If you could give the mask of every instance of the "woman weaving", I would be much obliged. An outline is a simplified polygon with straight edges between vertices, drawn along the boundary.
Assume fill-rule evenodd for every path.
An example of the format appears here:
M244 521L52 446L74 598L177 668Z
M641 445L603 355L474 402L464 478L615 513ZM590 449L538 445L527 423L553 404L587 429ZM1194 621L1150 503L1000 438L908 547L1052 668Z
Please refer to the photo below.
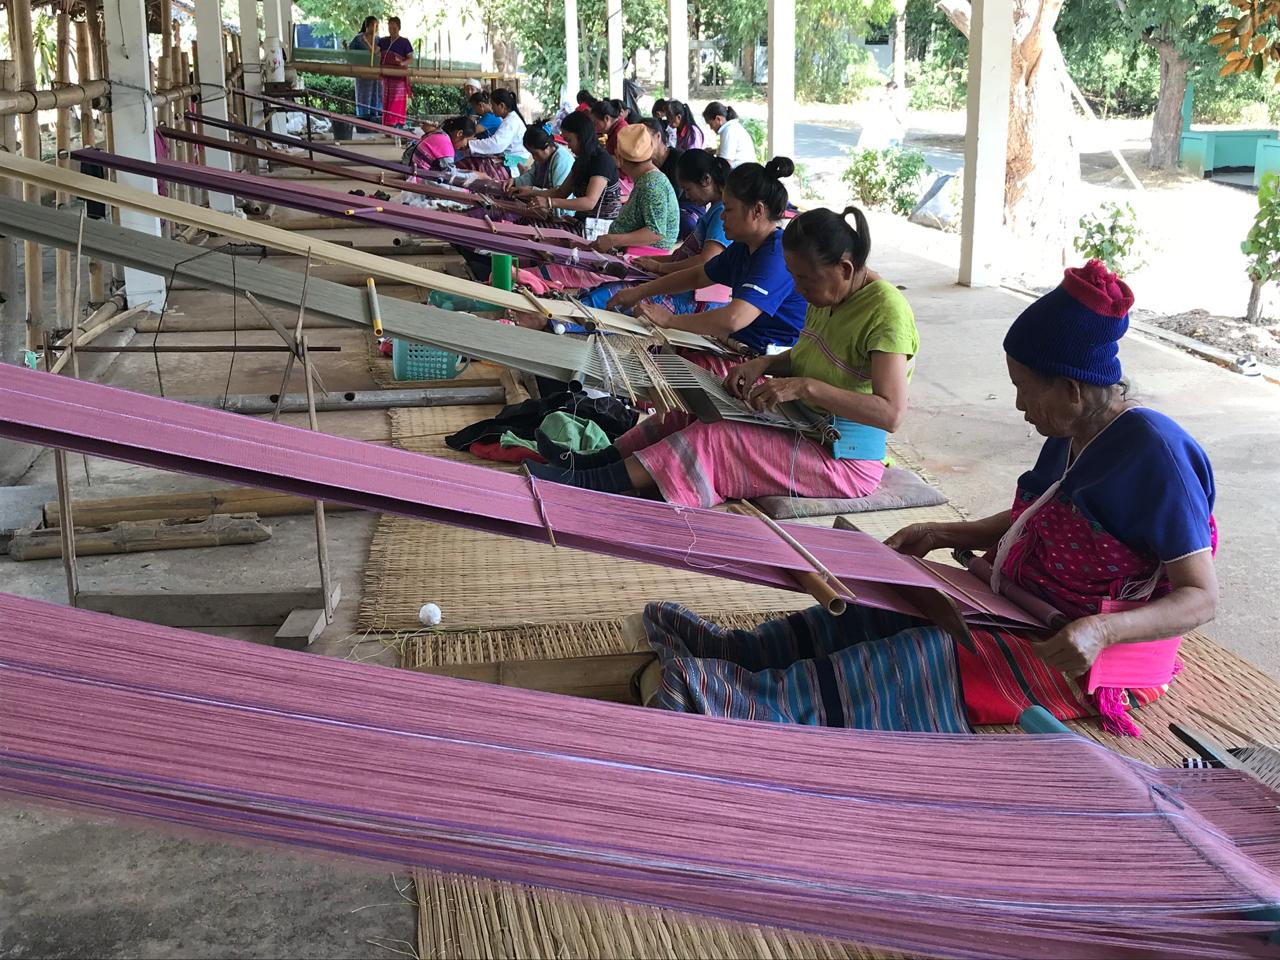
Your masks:
M621 206L618 170L613 159L600 144L595 135L594 126L587 111L578 111L565 117L560 131L575 160L567 177L556 188L541 188L531 185L516 186L512 191L518 195L535 198L538 203L573 213L582 227L588 219L614 220Z
M874 492L883 475L886 438L905 414L911 365L920 344L911 310L899 291L867 268L870 241L865 218L853 209L856 228L831 210L813 210L794 219L781 240L787 263L793 267L798 293L810 303L801 339L789 353L760 357L729 369L725 383L730 392L758 410L775 409L780 403L797 399L836 417L842 438L834 447L816 442L791 431L738 421L697 422L688 413L676 412L647 419L598 454L565 457L551 444L538 444L550 465L531 467L537 476L592 489L617 492L659 493L669 502L706 508L726 500L789 494L810 497L857 498Z
M1099 713L1107 731L1139 735L1126 710L1157 698L1164 687L1127 690L1104 686L1087 695L1081 677L1108 647L1180 636L1214 618L1219 593L1212 558L1217 539L1212 513L1215 495L1211 466L1202 448L1172 420L1127 399L1117 352L1133 299L1128 287L1097 261L1066 273L1063 284L1028 307L1014 323L1003 342L1018 409L1046 440L1034 466L1020 477L1012 508L975 522L928 523L909 526L889 539L889 546L915 557L948 547L987 551L997 575L992 586L1014 585L1075 619L1044 640L1006 632L973 632L974 652L958 645L940 630L899 614L852 607L838 618L817 607L748 631L725 631L672 604L650 605L645 616L648 635L663 662L660 704L678 710L797 723L884 729L962 732L971 724L1010 724L1031 704L1041 705L1062 720Z
M694 228L675 251L668 255L638 257L633 262L636 267L659 277L703 265L730 247L723 225L723 193L729 171L728 163L701 149L680 154L676 175L686 201L701 205L705 211ZM657 296L653 300L674 314L725 306L723 302L699 302L691 292ZM584 293L580 301L591 307L603 307L620 291L634 285L623 282L610 282Z
M725 236L733 242L727 251L714 258L614 294L608 305L609 309L632 310L656 326L734 340L756 354L794 344L803 325L807 303L799 293L783 259L783 230L777 225L787 207L788 195L779 178L791 175L793 163L786 157L772 159L767 166L746 163L725 177L722 195L722 217ZM732 288L732 299L722 308L697 313L675 312L656 298L699 291L719 285Z

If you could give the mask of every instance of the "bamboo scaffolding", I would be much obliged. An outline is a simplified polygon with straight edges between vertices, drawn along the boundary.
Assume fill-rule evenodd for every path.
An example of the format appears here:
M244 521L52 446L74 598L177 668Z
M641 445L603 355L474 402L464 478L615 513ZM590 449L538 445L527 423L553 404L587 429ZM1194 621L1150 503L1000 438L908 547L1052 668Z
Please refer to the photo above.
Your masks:
M8 6L10 47L14 52L17 65L17 81L20 90L36 92L35 75L35 52L31 3L27 0L9 0ZM27 242L24 247L24 271L26 302L26 346L28 351L35 351L42 341L40 330L42 319L43 283L42 254L38 244ZM38 163L41 157L41 144L38 118L35 112L21 114L21 139L23 157ZM39 185L27 181L23 190L23 199L30 203L39 203Z

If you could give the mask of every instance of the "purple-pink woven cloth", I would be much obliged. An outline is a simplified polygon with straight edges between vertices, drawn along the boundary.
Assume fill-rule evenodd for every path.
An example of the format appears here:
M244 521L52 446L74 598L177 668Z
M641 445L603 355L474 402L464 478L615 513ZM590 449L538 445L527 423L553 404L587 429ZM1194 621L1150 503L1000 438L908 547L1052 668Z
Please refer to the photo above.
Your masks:
M962 957L1274 957L1264 937L1275 925L1247 914L1280 899L1280 798L1238 771L1156 770L1075 736L969 736L878 733L731 721L567 698L381 668L149 625L0 594L0 797L148 819L167 829L187 829L406 867L443 869L791 928L920 953Z
M788 589L798 589L792 572L813 570L801 554L757 518L542 483L534 487L530 478L200 407L0 363L0 436L386 512L547 542L550 527L559 545ZM973 621L1035 625L1029 616L969 574L949 568L946 582L932 572L933 566L900 555L866 534L791 524L790 533L853 591L854 602L914 614L919 612L887 585L928 586L948 593Z

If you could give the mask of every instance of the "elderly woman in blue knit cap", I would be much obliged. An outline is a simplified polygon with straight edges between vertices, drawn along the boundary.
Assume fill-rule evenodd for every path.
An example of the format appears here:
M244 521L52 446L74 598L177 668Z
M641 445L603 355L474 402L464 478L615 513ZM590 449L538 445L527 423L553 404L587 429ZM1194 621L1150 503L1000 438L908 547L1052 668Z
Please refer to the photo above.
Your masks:
M1097 714L1110 732L1138 735L1127 709L1158 697L1180 665L1175 662L1176 638L1212 619L1216 611L1214 483L1210 462L1197 442L1170 418L1128 399L1117 344L1126 331L1133 293L1099 261L1091 261L1025 310L1009 329L1003 345L1019 412L1046 439L1035 465L1020 477L1012 507L980 521L909 525L887 541L896 550L919 558L941 548L985 552L995 589L1027 596L1063 614L1064 626L1037 636L975 630L973 650L957 644L941 631L900 615L852 607L840 618L815 608L749 631L725 631L672 604L652 605L644 612L648 636L664 663L660 704L687 711L822 725L957 732L972 724L1010 724L1031 704L1040 704L1062 720ZM1114 665L1136 656L1144 683L1118 680Z

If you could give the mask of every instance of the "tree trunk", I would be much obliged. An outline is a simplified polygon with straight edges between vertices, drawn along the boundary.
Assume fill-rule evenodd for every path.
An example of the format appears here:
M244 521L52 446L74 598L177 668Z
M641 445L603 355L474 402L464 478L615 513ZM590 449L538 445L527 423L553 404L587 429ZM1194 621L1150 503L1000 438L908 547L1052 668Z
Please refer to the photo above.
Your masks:
M1246 322L1255 324L1261 322L1262 304L1262 295L1265 285L1265 281L1253 279L1245 318Z
M904 10L898 10L893 23L892 79L896 86L896 95L900 106L906 103L906 18Z
M1064 61L1053 29L1063 0L1014 0L1014 24L1006 176L1005 221L1024 256L1043 259L1047 252L1062 260L1069 240L1079 178L1079 157L1071 135L1075 120ZM952 24L968 39L972 8L968 0L937 0Z
M1029 258L1041 258L1052 255L1061 260L1073 230L1079 183L1079 156L1072 137L1075 120L1064 61L1051 27L1044 37L1038 58L1028 57L1015 45L1012 74L1008 144L1006 158L1006 224Z
M1182 124L1182 108L1186 90L1189 64L1170 42L1163 40L1148 40L1158 51L1160 63L1160 80L1157 105L1153 119L1149 160L1150 166L1155 169L1174 169L1178 162Z

